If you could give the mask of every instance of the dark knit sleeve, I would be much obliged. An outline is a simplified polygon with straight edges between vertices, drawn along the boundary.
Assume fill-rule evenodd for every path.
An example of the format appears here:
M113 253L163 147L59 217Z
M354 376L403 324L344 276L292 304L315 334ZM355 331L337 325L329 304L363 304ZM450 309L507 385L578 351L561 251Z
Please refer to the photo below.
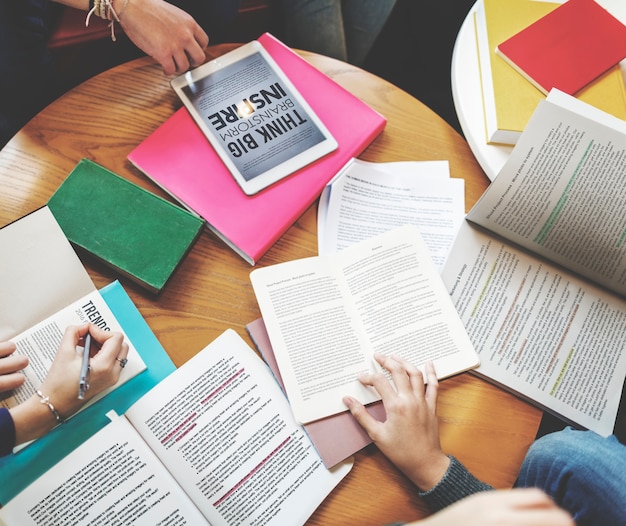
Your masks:
M0 456L5 456L11 453L15 445L15 426L11 414L7 408L0 408Z
M440 482L433 488L426 492L420 492L419 495L432 512L436 512L472 494L493 489L492 487L478 480L454 457L449 455L451 462L449 467L446 473Z

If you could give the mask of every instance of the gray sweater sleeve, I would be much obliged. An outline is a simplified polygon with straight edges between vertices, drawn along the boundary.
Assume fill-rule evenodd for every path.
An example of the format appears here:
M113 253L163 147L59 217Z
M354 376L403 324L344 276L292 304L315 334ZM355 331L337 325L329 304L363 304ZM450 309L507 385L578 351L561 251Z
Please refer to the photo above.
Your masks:
M447 471L439 483L433 488L426 492L419 492L420 496L431 511L436 512L472 494L493 489L492 487L478 480L454 457L449 455L451 462Z

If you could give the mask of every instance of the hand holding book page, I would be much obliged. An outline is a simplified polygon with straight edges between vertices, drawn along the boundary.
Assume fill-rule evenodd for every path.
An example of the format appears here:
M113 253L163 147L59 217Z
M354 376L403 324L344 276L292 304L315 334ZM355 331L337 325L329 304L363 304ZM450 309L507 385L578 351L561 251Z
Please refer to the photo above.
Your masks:
M251 524L262 526L302 525L328 494L350 470L352 463L347 462L330 471L325 468L306 434L294 421L288 403L267 367L234 331L228 330L189 361L162 381L132 406L123 417L117 418L7 504L0 512L0 523L45 526L57 522L61 511L66 522L72 517L78 526L102 524L209 524L216 526Z
M434 360L438 375L444 377L475 367L478 363L477 356L417 229L408 225L361 242L331 256L306 258L254 270L251 274L252 283L293 411L298 421L305 423L347 410L341 399L347 394L367 403L379 400L378 394L372 389L362 386L356 376L361 372L379 369L372 356L374 352L398 354L419 367L429 360Z

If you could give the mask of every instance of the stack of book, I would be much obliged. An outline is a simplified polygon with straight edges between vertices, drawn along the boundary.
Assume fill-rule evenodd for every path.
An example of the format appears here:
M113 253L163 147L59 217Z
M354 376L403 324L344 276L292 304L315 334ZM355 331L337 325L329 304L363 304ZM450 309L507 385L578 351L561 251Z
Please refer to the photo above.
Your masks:
M475 21L487 144L515 144L537 106L551 88L555 87L621 119L626 119L626 91L619 63L626 55L626 27L592 0L570 0L565 4L528 0L485 0L476 7ZM572 72L580 73L571 84Z
M258 41L292 82L338 143L336 150L254 195L244 193L229 170L185 107L181 108L131 152L128 158L135 166L187 208L193 211L206 221L207 227L250 264L254 265L280 237L320 195L325 186L351 158L359 155L377 136L384 128L386 120L383 116L321 72L270 34L263 34Z

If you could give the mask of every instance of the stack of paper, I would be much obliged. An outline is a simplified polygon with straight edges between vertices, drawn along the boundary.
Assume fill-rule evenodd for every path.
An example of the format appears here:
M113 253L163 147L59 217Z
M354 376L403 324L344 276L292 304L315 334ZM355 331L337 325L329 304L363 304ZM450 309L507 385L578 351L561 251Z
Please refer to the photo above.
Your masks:
M332 254L360 241L406 224L413 225L418 228L436 266L441 269L464 216L464 179L450 178L448 161L397 162L393 163L370 163L353 158L325 188L320 199L318 214L318 249L320 255Z

